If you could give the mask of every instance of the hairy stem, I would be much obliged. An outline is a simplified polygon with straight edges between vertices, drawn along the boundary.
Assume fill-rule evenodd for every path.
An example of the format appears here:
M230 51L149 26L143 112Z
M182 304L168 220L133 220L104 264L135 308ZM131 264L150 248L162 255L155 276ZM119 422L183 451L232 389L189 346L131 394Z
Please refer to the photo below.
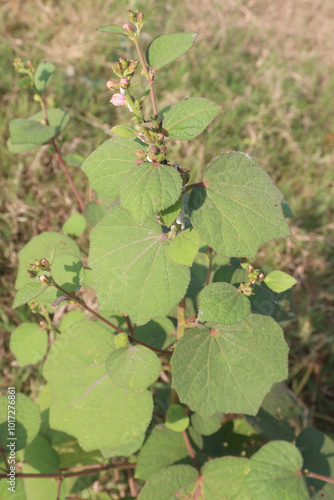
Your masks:
M200 468L197 462L196 457L191 445L186 429L182 433L184 440L188 450L189 454L193 461L194 465L198 471L199 472L200 472Z
M115 325L85 304L85 302L74 295L68 292L60 286L53 281L51 286L55 286L62 294L66 296L70 299L75 302L90 313L115 330L120 333L125 333L129 336L125 331ZM161 354L167 355L171 355L173 353L167 350L163 350L149 345L135 338L135 342Z
M142 50L137 39L135 39L134 42L145 74L148 84L151 84L150 91L150 96L152 104L154 115L157 115L157 109L155 99L154 89L153 85L154 79L155 70L153 70L153 78L151 78L148 69Z
M60 165L74 194L83 213L85 209L85 205L72 179L62 158L58 147L56 143L54 138L48 142L53 146L58 162ZM41 105L45 120L48 126L49 123L45 101L40 95L39 97L39 101Z
M65 472L61 471L54 473L16 473L15 476L19 478L57 478L61 481L66 478L69 477L85 476L93 473L111 469L133 469L136 467L136 463L125 463L123 464L104 464L97 467L92 466L83 470L78 471L74 472ZM7 474L0 474L0 479L7 478Z
M178 313L177 334L177 340L180 340L183 336L185 332L186 318L186 311L185 313L186 305L186 297L184 296L181 300L178 305Z

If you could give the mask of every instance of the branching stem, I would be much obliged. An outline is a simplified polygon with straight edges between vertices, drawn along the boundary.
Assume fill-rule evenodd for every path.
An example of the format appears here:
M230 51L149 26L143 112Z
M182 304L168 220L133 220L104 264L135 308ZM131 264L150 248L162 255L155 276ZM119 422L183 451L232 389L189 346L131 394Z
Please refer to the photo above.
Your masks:
M74 295L68 292L56 283L53 281L51 286L55 286L62 294L66 296L70 299L75 302L90 313L115 330L120 333L125 333L128 335L125 331L118 327L102 316L97 312L90 308L85 302ZM173 353L167 350L163 350L149 345L135 338L135 342L161 354L167 355L171 355Z

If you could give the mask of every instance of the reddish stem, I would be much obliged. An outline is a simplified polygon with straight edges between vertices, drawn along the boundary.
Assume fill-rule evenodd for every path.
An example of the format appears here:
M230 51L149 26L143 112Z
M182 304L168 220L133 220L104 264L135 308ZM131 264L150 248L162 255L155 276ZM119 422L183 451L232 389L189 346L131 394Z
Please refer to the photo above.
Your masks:
M93 473L111 469L132 469L136 467L136 463L126 463L124 464L109 464L101 465L97 468L93 466L84 470L79 471L75 472L64 472L60 471L56 473L35 473L37 474L29 473L16 473L15 476L21 478L57 478L61 481L68 477L75 477L88 475ZM0 474L0 479L7 478L7 474Z
M125 318L128 328L130 335L133 336L134 332L133 333L133 329L130 318L126 313L123 313L123 315Z
M155 67L152 71L152 74L153 78L150 77L147 65L141 48L139 44L138 40L134 40L138 53L148 84L152 84L150 88L150 96L152 104L154 115L157 115L157 109L155 99L153 84L154 80L155 72Z
M78 298L73 294L68 293L67 291L53 281L52 286L54 286L64 295L75 302L97 318L115 330L120 333L125 333L128 335L125 331L115 325L95 311L85 304L82 300ZM171 355L173 353L167 350L163 350L149 345L135 338L134 337L135 342L161 354L167 355Z
M127 470L126 472L127 474L129 487L131 496L137 498L138 495L137 492L133 476L131 470Z
M197 462L194 451L193 451L189 438L186 430L185 429L182 433L184 440L188 450L189 454L192 459L195 466L198 471L199 472L200 472L200 468Z
M307 477L321 480L322 481L330 483L334 483L334 478L330 478L319 474L307 471L305 474L306 476Z

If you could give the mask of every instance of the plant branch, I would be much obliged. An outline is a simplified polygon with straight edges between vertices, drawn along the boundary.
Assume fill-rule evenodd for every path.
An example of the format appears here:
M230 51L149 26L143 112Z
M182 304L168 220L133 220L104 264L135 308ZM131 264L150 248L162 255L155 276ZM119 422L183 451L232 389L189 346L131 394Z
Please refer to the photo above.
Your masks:
M186 430L185 429L182 433L184 440L188 450L189 454L193 461L194 465L196 468L198 472L200 472L200 468L196 459L195 454L192 448L188 435Z
M145 74L148 84L151 84L150 91L150 96L152 104L153 110L155 117L157 114L157 109L155 99L154 88L153 84L154 80L155 70L154 68L152 72L153 78L151 78L148 69L142 50L137 39L134 39L134 42Z
M9 465L7 461L5 453L3 448L1 446L0 449L0 453L2 457L6 470L8 471L10 470Z
M120 333L126 333L129 337L128 333L123 330L115 325L85 304L83 300L68 292L56 283L53 280L52 285L50 282L50 286L54 286L64 295L75 302L86 310L91 314L115 330ZM171 351L160 349L149 345L135 338L133 340L137 343L146 347L152 350L161 354L167 355L171 355L172 353Z
M77 190L73 181L61 156L59 149L56 143L54 137L48 142L53 146L58 161L61 167L78 202L82 212L85 210L85 205L78 191ZM47 113L47 110L44 99L38 94L38 101L40 102L46 123L49 125L49 121Z
M303 472L305 477L317 479L325 482L332 483L334 484L334 478L327 477L316 473L311 472L307 470L304 470Z
M125 313L123 313L123 315L126 321L130 335L133 337L134 333L133 328L129 315L128 315Z
M73 181L61 156L60 152L56 143L54 139L51 139L50 142L54 149L58 162L60 165L74 194L79 204L81 210L83 213L85 209L85 205L78 191L77 190Z
M182 188L182 190L183 194L191 190L196 187L206 187L207 183L204 181L200 181L202 182L187 185Z
M184 296L181 300L178 305L178 312L177 333L177 340L180 340L183 336L185 332L186 318L185 310L186 306L186 297Z
M74 477L83 476L91 474L95 472L99 472L111 469L132 469L136 467L136 463L125 463L123 464L103 464L98 467L90 466L92 467L86 469L75 472L66 472L60 471L56 473L16 473L15 476L19 478L57 478L61 481L68 477ZM7 474L0 474L0 479L7 478Z

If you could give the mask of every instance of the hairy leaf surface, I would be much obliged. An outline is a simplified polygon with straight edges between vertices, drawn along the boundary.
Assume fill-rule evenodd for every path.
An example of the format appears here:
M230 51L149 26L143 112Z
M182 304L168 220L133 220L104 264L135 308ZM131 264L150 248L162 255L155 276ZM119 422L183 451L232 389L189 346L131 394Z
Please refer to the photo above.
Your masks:
M173 34L161 35L154 39L147 48L146 55L147 61L151 68L156 68L157 70L168 64L188 51L192 46L195 39L198 35L197 33L177 33Z

